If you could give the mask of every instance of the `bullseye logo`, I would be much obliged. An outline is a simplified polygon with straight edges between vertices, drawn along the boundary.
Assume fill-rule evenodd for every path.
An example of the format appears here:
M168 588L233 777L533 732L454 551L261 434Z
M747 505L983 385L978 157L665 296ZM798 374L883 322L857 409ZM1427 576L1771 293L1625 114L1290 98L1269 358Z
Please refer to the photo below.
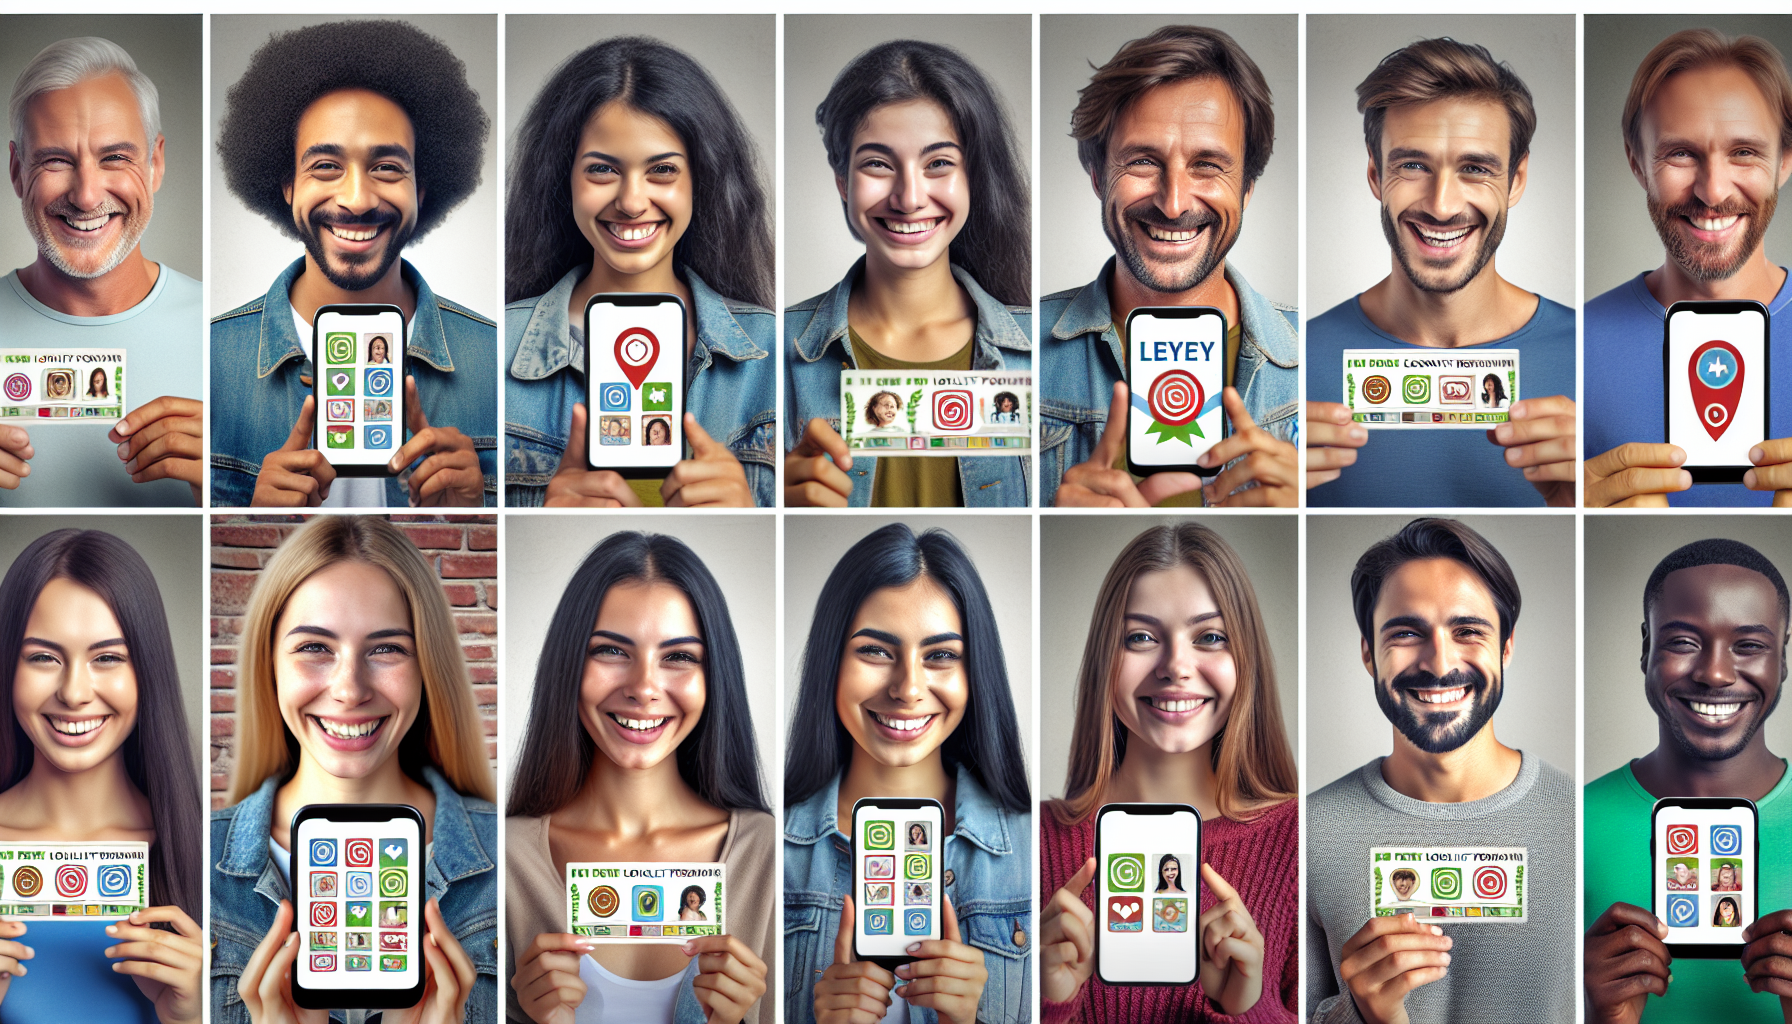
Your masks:
M379 889L382 897L391 898L402 897L406 895L408 890L408 879L407 868L388 868L380 870L379 877Z
M907 855L905 859L905 879L927 879L931 873L929 863L929 858L927 854L918 853Z
M356 335L351 332L332 332L325 335L325 361L332 364L351 363L355 361Z
M41 891L43 883L42 876L37 868L27 865L17 869L13 881L13 885L16 892L21 898L30 898L35 896Z
M393 371L388 368L366 370L366 394L373 397L389 397L393 390Z
M345 866L350 867L371 867L373 863L373 843L371 839L362 838L347 840L344 845Z
M631 406L632 388L623 382L604 383L600 390L600 412L629 412Z
M335 903L330 901L316 901L311 903L310 910L311 923L314 928L336 927L337 917L337 907Z
M1473 885L1476 896L1483 899L1492 900L1501 898L1506 894L1508 882L1505 870L1501 867L1488 865L1477 868L1473 876Z
M1389 381L1385 376L1373 375L1364 380L1362 387L1362 393L1365 399L1371 404L1380 404L1384 402L1390 397L1392 389Z
M868 910L864 912L865 934L870 935L888 935L892 933L893 919L893 912L890 908Z
M1430 882L1433 898L1440 900L1456 900L1462 896L1462 882L1460 869L1453 867L1438 867L1432 869Z
M637 389L651 370L659 355L660 343L652 332L643 327L631 327L623 330L617 337L614 347L614 355L625 376Z
M1133 853L1110 854L1108 865L1108 889L1120 892L1137 892L1143 890L1145 879L1145 866L1143 854Z
M129 892L133 879L133 872L129 866L121 864L107 864L99 867L96 874L98 896L109 898L122 897Z
M619 908L619 896L614 888L606 885L601 885L592 889L587 899L587 906L596 917L608 917L614 914Z
M913 908L904 911L905 934L909 936L923 936L928 934L930 930L931 913L929 909L923 908Z
M1697 897L1681 895L1671 895L1667 901L1667 915L1668 923L1675 927L1691 927L1697 925L1698 919Z
M1150 387L1147 398L1149 409L1155 420L1168 426L1180 426L1195 419L1205 400L1204 390L1198 379L1185 370L1173 369L1159 375Z
M348 871L346 875L346 895L353 898L362 898L371 897L373 893L373 876L371 871Z
M1698 833L1696 825L1671 825L1666 828L1665 836L1668 855L1673 856L1695 854L1698 850Z
M309 851L311 865L315 867L332 867L336 865L337 849L336 841L332 839L315 839L310 842Z
M13 373L6 378L4 388L6 396L13 401L22 401L30 396L32 386L31 379L24 373Z
M866 849L892 849L894 845L894 824L887 821L868 821L864 827L864 841Z
M65 864L55 871L55 886L58 895L67 898L75 898L84 894L88 884L88 872L83 865Z
M1709 838L1711 851L1714 855L1727 856L1736 856L1742 852L1742 840L1740 827L1736 825L1721 825L1710 825Z
M1403 380L1402 391L1404 400L1409 404L1418 405L1429 401L1431 389L1431 378L1427 375L1406 375Z
M968 390L942 389L933 394L933 418L936 429L943 430L964 430L972 428L972 395Z

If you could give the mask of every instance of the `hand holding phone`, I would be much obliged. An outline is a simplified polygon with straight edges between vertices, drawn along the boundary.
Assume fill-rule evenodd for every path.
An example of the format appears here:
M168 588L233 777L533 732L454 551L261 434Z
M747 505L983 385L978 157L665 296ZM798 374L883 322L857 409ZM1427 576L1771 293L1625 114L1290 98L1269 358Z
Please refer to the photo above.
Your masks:
M1097 971L1104 983L1120 985L1163 984L1187 985L1197 980L1205 919L1199 922L1198 876L1194 868L1200 864L1200 815L1191 805L1181 804L1116 803L1104 805L1097 813Z
M429 945L423 938L424 823L416 809L399 804L317 804L304 806L293 816L290 884L297 915L296 924L302 948L291 971L292 1002L309 1009L412 1007L424 997L426 959L437 972L448 966L435 912Z
M1751 465L1750 450L1766 440L1770 415L1770 318L1764 305L1755 301L1674 302L1665 317L1663 346L1666 441L1686 451L1685 467L1697 482L1739 482Z
M1745 944L1744 933L1756 920L1759 886L1758 813L1753 802L1742 798L1665 798L1655 803L1652 818L1651 865L1653 908L1656 917L1667 925L1667 948L1672 957L1736 960Z
M1137 307L1128 314L1126 329L1127 378L1132 395L1127 438L1127 469L1138 476L1165 470L1183 470L1203 476L1214 476L1220 468L1199 466L1197 459L1227 435L1229 427L1221 405L1221 393L1226 384L1225 347L1226 316L1217 308L1196 306Z
M318 425L313 446L324 452L339 476L394 476L390 462L403 444L411 396L403 384L407 377L406 328L402 310L391 304L333 304L320 307L313 320L313 396L318 404L313 410Z
M612 469L624 476L662 476L684 457L684 381L686 310L678 296L667 293L599 293L588 300L585 311L585 370L588 418L586 449L591 469Z
M941 870L943 809L938 801L925 798L869 798L856 801L853 812L853 897L859 908L853 927L853 951L855 956L891 970L917 958L906 951L916 942L941 938Z

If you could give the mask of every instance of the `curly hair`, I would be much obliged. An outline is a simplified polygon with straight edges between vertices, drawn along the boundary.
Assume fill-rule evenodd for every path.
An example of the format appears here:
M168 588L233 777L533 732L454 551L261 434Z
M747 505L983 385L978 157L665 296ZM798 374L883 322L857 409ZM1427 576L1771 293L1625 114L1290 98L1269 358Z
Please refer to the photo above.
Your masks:
M389 98L407 113L415 134L417 183L423 198L413 239L423 237L476 189L490 121L466 78L465 65L446 44L403 21L337 21L273 35L251 57L247 71L229 90L217 145L230 191L290 237L301 240L283 191L295 174L294 144L301 115L320 97L338 90L365 89Z

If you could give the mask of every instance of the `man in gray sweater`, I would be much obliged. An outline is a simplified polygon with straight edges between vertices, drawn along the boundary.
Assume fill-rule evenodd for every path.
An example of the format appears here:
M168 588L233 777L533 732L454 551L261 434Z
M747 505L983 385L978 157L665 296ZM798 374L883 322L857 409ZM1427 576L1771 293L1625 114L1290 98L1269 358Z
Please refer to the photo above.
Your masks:
M1575 784L1569 775L1498 742L1489 723L1501 700L1521 600L1516 578L1503 556L1474 530L1452 519L1416 519L1363 554L1352 575L1353 606L1376 699L1393 726L1393 751L1311 795L1307 805L1308 932L1307 953L1308 1014L1313 1022L1572 1022L1575 1015ZM1523 847L1526 913L1522 923L1375 914L1372 907L1371 848Z

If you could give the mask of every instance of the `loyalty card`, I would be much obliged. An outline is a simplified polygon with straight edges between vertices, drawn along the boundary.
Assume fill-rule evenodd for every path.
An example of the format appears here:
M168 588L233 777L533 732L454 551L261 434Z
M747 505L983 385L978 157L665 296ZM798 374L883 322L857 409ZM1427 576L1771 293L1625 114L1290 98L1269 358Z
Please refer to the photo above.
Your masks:
M339 473L362 476L386 475L388 462L403 444L404 320L398 307L378 305L334 305L322 307L315 317L313 369L318 413L316 428L318 446Z
M683 413L686 322L684 305L677 296L663 293L606 293L591 297L585 312L585 355L588 417L587 458L592 468L632 471L669 469L684 457Z
M1526 847L1372 847L1370 883L1374 916L1406 914L1444 924L1485 922L1500 923L1524 923L1526 919Z
M0 409L0 421L27 426L37 423L109 423L120 419L128 409L125 398L126 361L123 349L19 349L0 349L0 388L5 393Z
M1738 482L1750 465L1748 452L1767 437L1770 375L1768 361L1770 321L1764 306L1755 302L1676 302L1666 316L1664 349L1666 440L1686 451L1685 467L1697 482Z
M1193 981L1197 970L1198 866L1200 862L1200 821L1198 812L1187 804L1105 804L1097 815L1097 966L1103 981L1112 984L1185 984Z
M1657 802L1653 811L1652 844L1653 911L1668 927L1669 951L1677 956L1734 958L1743 942L1742 933L1756 918L1761 865L1758 858L1756 808L1747 800L1722 798L1667 799Z
M141 842L16 842L0 844L0 917L39 920L85 920L123 917L149 905L148 844Z
M1370 428L1491 428L1510 420L1510 405L1522 397L1519 387L1519 351L1501 348L1473 354L1459 354L1445 349L1408 349L1388 350L1346 349L1344 353L1344 403L1351 408L1353 421Z
M301 810L293 829L293 894L304 951L293 971L300 986L314 990L373 989L402 990L421 985L423 962L421 951L424 863L421 823L411 808L397 808L405 813L387 817L396 805L314 805ZM350 813L373 814L362 821L332 816Z
M693 937L725 934L725 870L720 862L573 862L566 865L566 897L570 933L614 943L681 943Z
M1032 374L1025 371L971 372L967 371L843 370L841 376L840 433L851 452L875 455L1027 455L1032 451L1033 423Z
M890 799L856 801L853 820L855 913L854 950L859 956L879 962L909 960L905 949L919 939L934 939L940 936L941 835L942 808L936 800Z

